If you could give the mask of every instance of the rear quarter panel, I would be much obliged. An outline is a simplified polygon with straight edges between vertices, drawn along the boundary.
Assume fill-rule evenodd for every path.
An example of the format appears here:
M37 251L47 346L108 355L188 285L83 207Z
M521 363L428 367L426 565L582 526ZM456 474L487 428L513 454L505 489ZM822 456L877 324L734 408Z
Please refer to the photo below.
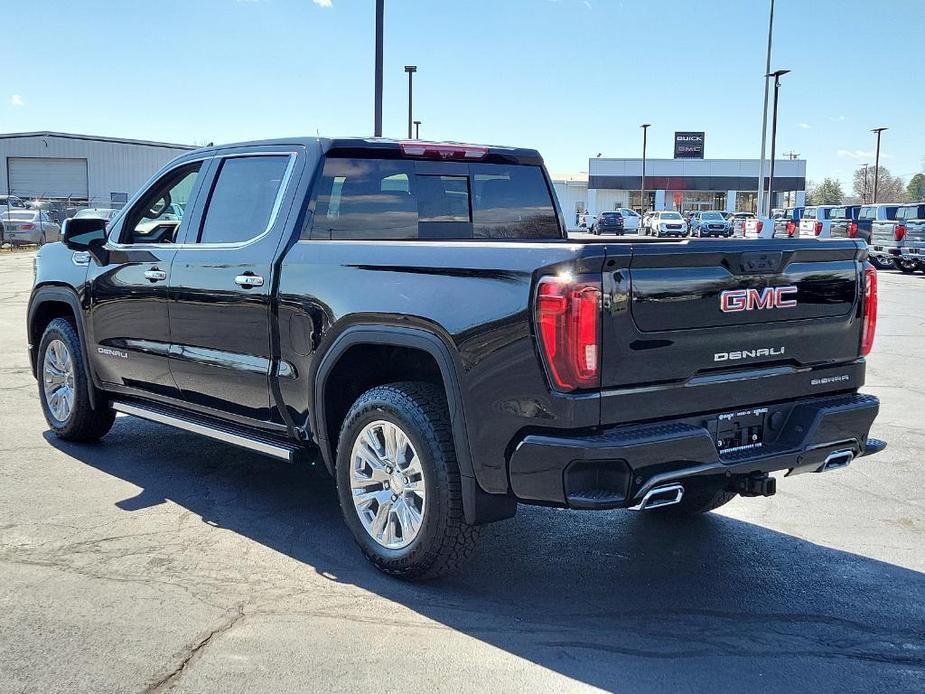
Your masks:
M282 380L283 398L296 418L312 424L313 401L310 386L323 356L340 334L354 326L391 326L420 328L437 336L455 357L470 450L478 481L487 492L504 493L508 488L505 448L518 431L540 426L547 428L595 426L599 421L599 395L562 396L551 393L533 337L531 308L533 286L538 274L561 271L601 273L603 246L571 244L565 241L540 243L313 241L296 242L281 267L279 308L283 359L292 363L302 378ZM287 338L289 321L299 314L307 315L312 323L313 343L309 346Z

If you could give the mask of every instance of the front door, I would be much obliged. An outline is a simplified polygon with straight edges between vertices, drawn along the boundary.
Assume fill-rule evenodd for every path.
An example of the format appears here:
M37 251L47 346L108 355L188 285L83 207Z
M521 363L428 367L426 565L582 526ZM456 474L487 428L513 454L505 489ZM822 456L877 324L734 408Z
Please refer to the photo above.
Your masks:
M195 227L190 227L174 261L170 279L171 372L184 400L195 409L212 410L238 418L270 421L269 375L271 363L270 338L270 306L273 266L293 196L285 194L297 159L296 152L281 151L238 153L217 159L201 219Z
M179 395L168 365L170 334L167 303L168 280L176 252L176 240L187 224L198 192L200 173L203 161L181 165L170 171L145 192L113 228L107 245L108 259L104 264L92 259L88 273L90 300L89 325L92 337L89 356L98 377L105 383L172 397Z

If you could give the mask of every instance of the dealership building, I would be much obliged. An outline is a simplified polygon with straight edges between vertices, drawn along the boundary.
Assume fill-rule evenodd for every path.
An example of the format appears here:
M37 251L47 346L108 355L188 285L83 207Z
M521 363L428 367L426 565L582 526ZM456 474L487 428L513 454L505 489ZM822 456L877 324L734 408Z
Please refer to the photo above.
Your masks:
M699 210L756 211L759 173L759 159L703 159L703 133L676 133L674 159L645 159L645 200L641 198L643 163L642 158L590 158L587 173L572 176L552 174L554 185L569 228L577 227L577 216L586 211L594 215L614 209L695 211ZM806 162L800 159L780 159L775 161L774 181L771 207L805 204ZM764 190L767 190L769 164L765 162ZM699 143L688 145L693 136L699 136Z
M16 195L23 199L62 200L73 206L120 207L153 174L170 160L194 148L189 145L43 131L5 134L0 134L0 193Z

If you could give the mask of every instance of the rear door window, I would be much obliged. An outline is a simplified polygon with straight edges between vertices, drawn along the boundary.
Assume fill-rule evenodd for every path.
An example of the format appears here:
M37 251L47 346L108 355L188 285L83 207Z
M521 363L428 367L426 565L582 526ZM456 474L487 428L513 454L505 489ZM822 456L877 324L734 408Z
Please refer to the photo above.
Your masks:
M268 230L290 157L286 155L228 157L223 160L214 181L199 234L199 243L239 243L256 238Z
M540 167L491 164L440 163L385 159L356 159L331 157L326 159L314 195L314 220L307 238L343 240L514 239L561 238L559 221Z
M861 208L858 217L859 220L871 220L875 219L876 215L876 208L870 206L866 206Z

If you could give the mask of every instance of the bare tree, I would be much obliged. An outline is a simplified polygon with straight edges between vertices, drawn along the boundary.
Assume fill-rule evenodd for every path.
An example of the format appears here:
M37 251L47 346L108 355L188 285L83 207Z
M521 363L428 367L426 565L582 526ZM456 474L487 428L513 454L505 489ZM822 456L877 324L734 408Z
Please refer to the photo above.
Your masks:
M892 175L887 168L881 166L879 169L877 202L903 202L906 198L905 184L901 177ZM859 169L854 173L853 186L854 194L867 203L873 202L874 174L874 168L870 166L866 172L866 181L864 169Z

